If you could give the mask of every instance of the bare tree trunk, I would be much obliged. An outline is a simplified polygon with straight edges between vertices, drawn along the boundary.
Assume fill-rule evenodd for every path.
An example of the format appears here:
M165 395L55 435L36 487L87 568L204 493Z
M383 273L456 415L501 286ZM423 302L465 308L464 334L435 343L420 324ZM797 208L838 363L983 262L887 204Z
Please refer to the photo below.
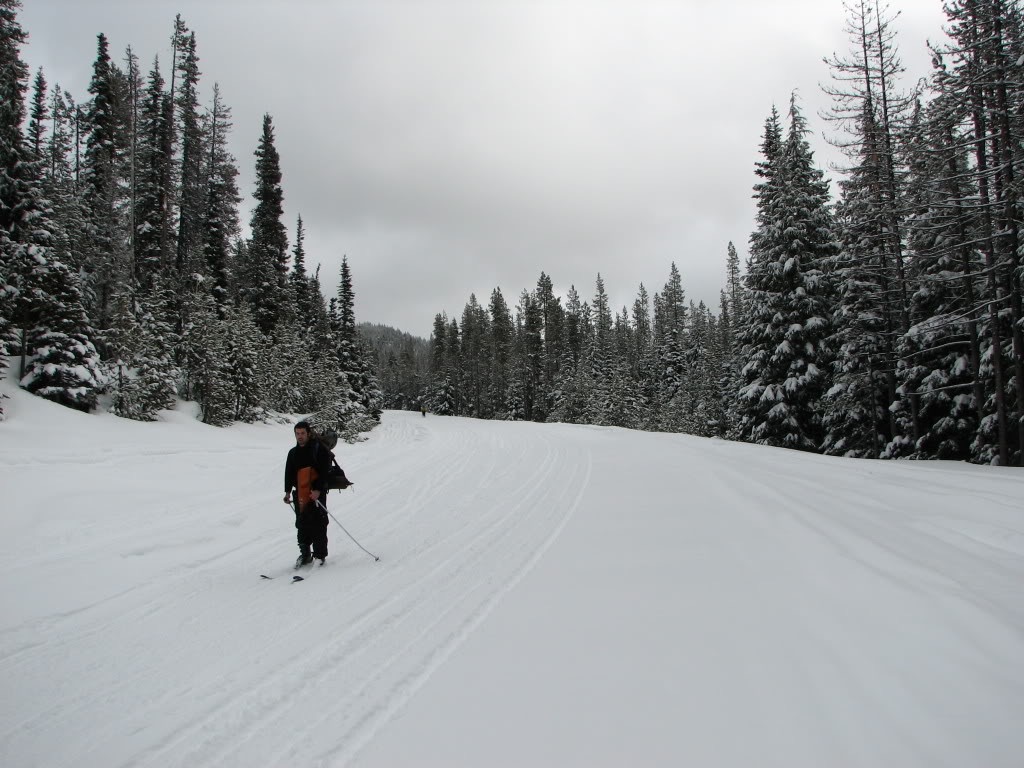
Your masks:
M1006 273L1006 288L1010 301L1014 374L1016 394L1017 450L1017 465L1024 463L1024 339L1022 335L1022 299L1019 281L1016 277L1020 266L1020 242L1017 218L1018 193L1015 166L1014 147L1019 147L1019 142L1015 142L1009 118L1010 106L1007 90L1006 54L1003 35L1003 21L1004 7L1001 0L992 0L993 21L994 85L995 109L993 115L999 143L1000 172L997 178L1002 199L1000 231L1004 232L1005 246L1003 250L1009 260L1009 268Z
M981 248L984 253L990 293L989 314L993 351L992 359L994 380L994 395L997 422L999 463L1005 467L1009 462L1004 376L1002 361L1002 336L1000 331L998 305L1003 303L997 271L989 175L987 144L987 126L984 97L980 86L975 82L969 86L969 107L973 118L975 156L982 227ZM971 5L971 19L973 74L977 78L980 61L978 38L979 26L976 3Z

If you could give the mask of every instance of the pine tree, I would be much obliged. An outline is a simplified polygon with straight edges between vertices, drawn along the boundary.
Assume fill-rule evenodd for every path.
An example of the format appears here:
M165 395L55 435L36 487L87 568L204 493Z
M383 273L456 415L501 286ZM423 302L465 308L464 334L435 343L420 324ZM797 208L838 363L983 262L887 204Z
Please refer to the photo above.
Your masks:
M719 373L720 378L722 419L719 433L723 438L736 436L738 427L736 416L736 394L741 388L741 363L740 336L742 324L747 316L747 296L739 265L739 258L734 245L730 242L727 248L726 277L726 288L721 295L721 326L723 353L722 367Z
M243 306L227 310L224 323L226 352L224 361L231 401L230 420L250 423L262 418L264 397L260 368L262 360L266 360L263 337L256 326L247 307Z
M356 340L356 328L354 306L355 295L353 288L351 272L347 262L347 256L343 256L342 263L340 269L337 297L338 324L337 331L337 354L341 368L346 373L356 371L357 367L355 344Z
M511 373L510 368L514 331L514 326L511 313L500 289L495 287L492 292L488 308L490 319L491 338L490 351L490 368L488 379L490 386L488 398L496 418L505 418L507 413L506 397Z
M461 387L461 373L463 365L462 342L462 336L460 327L456 318L451 318L446 329L447 338L445 343L446 355L445 363L447 370L447 380L451 383L452 415L462 415L464 404L464 399Z
M430 380L429 389L426 399L427 407L434 413L441 415L456 415L455 383L451 379L451 369L449 363L449 350L448 325L446 316L443 312L435 315L430 343L430 365L429 372Z
M157 273L169 273L170 261L168 254L171 181L172 177L172 127L170 123L170 97L165 91L158 60L154 60L140 108L135 205L133 217L135 228L133 241L134 267L137 283L143 291L151 291Z
M0 342L10 342L12 324L26 330L21 344L24 363L21 384L29 391L64 405L86 411L94 407L102 378L87 316L83 308L77 282L66 266L68 255L57 251L52 212L43 190L45 159L30 146L26 148L19 127L24 117L24 98L28 70L20 58L19 46L26 38L16 20L17 1L1 0L0 5L0 93L3 103L0 112L0 263L4 302L0 310ZM42 140L41 128L36 139Z
M27 151L33 162L40 161L45 157L45 122L48 116L47 85L42 69L40 67L33 82L33 90L29 120L26 133Z
M110 357L107 363L113 372L111 385L112 401L110 411L119 416L141 421L153 421L160 410L173 407L176 396L176 370L173 364L169 341L174 336L166 324L158 322L153 313L137 303L130 293L122 291L114 299L113 333L108 333L107 342Z
M1024 35L1019 4L1002 0L952 0L943 7L947 15L950 44L933 50L936 67L932 86L944 105L951 107L962 137L971 150L968 176L957 180L967 192L960 210L966 230L974 230L971 244L984 258L984 281L980 283L982 311L971 314L978 318L981 353L979 373L985 390L984 414L971 449L974 461L1019 464L1024 435L1024 310L1022 306L1020 222L1021 181L1024 168L1020 148L1024 133L1016 106L1021 103L1024 71Z
M826 382L828 359L822 344L828 333L831 295L824 267L834 255L834 227L828 205L828 190L821 171L814 167L804 119L793 101L790 108L790 128L784 144L775 112L767 121L762 149L766 160L757 169L765 180L754 187L758 204L758 227L751 237L751 264L747 279L749 306L741 335L744 385L737 395L741 437L750 442L816 451L822 438L819 404Z
M171 341L175 336L167 323L162 321L145 307L140 307L139 314L140 341L136 357L135 399L138 410L135 418L142 420L152 420L160 410L172 408L176 400L176 381L178 372L173 360Z
M903 68L897 55L891 18L876 3L861 0L848 6L847 34L850 40L850 56L828 59L836 85L825 90L833 99L833 110L826 116L845 132L837 142L852 163L840 185L842 197L837 213L842 246L833 267L839 290L839 306L834 316L834 335L829 344L837 351L826 423L825 452L849 456L878 457L898 430L889 405L896 404L900 391L897 386L897 339L909 329L909 286L905 250L904 179L906 172L901 145L917 94L899 94L894 85ZM912 396L907 408L916 413L916 396Z
M588 416L587 412L593 389L592 373L594 366L594 341L586 320L586 305L581 303L575 288L571 287L567 295L565 324L563 330L565 334L564 357L559 369L559 376L553 399L553 406L547 421L567 423L586 423Z
M68 265L72 266L81 262L76 256L78 242L85 227L84 211L79 199L74 170L71 161L77 109L71 95L55 84L49 103L50 131L45 151L42 188L52 207L54 220L53 243L58 252L68 254Z
M183 358L184 397L199 402L203 422L215 426L224 426L230 423L236 411L236 400L231 381L232 372L228 368L229 345L227 325L218 315L218 308L212 296L206 293L190 293L184 300L185 322L179 348Z
M13 341L15 304L22 292L19 278L24 266L17 263L15 250L22 235L20 228L20 213L26 204L27 188L21 173L25 158L20 128L25 116L24 95L27 87L28 67L20 58L20 46L28 39L17 20L17 13L21 6L20 0L0 0L0 376L6 375L8 346ZM4 415L0 403L0 419Z
M378 419L382 408L383 394L373 372L367 349L360 341L356 327L354 307L355 296L350 268L347 261L347 257L343 257L340 274L337 305L338 309L338 327L335 341L339 366L348 383L351 397L374 419Z
M108 328L111 300L118 290L118 283L127 275L124 230L119 213L119 194L118 176L121 150L125 134L118 120L122 107L119 100L118 71L110 59L107 38L100 33L89 92L92 96L87 113L88 130L82 173L82 202L86 216L85 227L79 239L80 264L87 276L85 302L87 310L100 328Z
M263 394L263 402L270 410L289 413L309 413L321 407L320 394L314 390L313 373L313 364L321 362L310 357L304 332L297 326L298 317L278 324L272 344L261 367L260 388Z
M42 228L36 230L33 243L26 246L27 255L41 268L33 291L37 305L37 324L29 329L27 344L32 355L20 385L34 394L78 410L89 411L95 407L97 393L102 385L99 357L91 340L92 332L82 304L76 280L62 261L49 251L45 243L48 233Z
M331 429L336 431L340 439L350 443L366 439L362 434L371 430L377 425L377 421L367 413L361 404L353 396L346 378L343 373L331 370L329 366L318 372L321 390L329 398L329 402L309 419L315 431L321 432ZM333 373L337 374L333 384L327 379Z
M242 295L252 306L257 324L266 336L271 334L281 313L288 268L287 235L282 221L283 211L280 159L274 143L274 131L271 117L268 113L263 119L263 131L255 154L257 182L254 194L257 204L251 219L251 239L248 246L242 278L244 282Z
M521 413L524 420L542 420L544 407L541 401L541 388L544 367L543 354L543 311L537 297L524 289L517 307L517 329L515 345L517 363L518 385L515 391L521 403Z
M237 207L241 200L237 185L238 170L228 148L228 135L232 126L230 109L221 99L219 85L215 83L212 104L201 133L207 137L208 148L204 176L206 185L205 202L201 217L201 239L206 272L211 282L211 292L218 306L225 307L230 301L233 269L231 243L240 234Z
M111 326L107 329L104 340L107 351L106 365L113 402L110 410L117 415L131 418L134 412L130 389L134 359L140 342L141 333L135 317L134 297L129 290L121 290L113 297Z
M511 421L521 421L527 419L527 399L526 382L529 377L523 347L523 320L521 312L517 312L514 322L512 340L509 357L509 376L506 389L502 397L506 405L504 419Z
M722 393L719 387L720 382L721 358L720 336L716 319L703 302L694 307L691 301L690 314L692 323L684 355L686 373L679 398L685 410L682 416L685 432L702 436L711 436L717 434L722 416L721 409Z
M489 418L493 411L488 396L490 392L490 383L488 375L490 370L491 342L490 322L487 312L479 304L474 294L471 294L469 301L465 307L462 316L462 343L466 415L482 418Z
M334 328L336 324L333 320L324 297L319 277L319 265L309 279L308 295L312 321L308 327L308 352L310 359L317 361L323 357L337 358L333 352L337 346Z
M311 289L305 266L305 251L304 246L305 232L301 215L297 218L295 242L292 253L292 270L289 277L292 287L292 292L295 297L297 317L300 325L309 327L314 320L314 313L313 302L316 298L311 293Z
M656 374L658 366L653 342L650 297L645 287L641 282L638 290L638 294L633 306L632 314L634 331L633 338L631 377L636 380L643 416L638 428L647 429L653 426L652 409L658 395Z
M202 176L203 158L203 136L198 110L198 87L199 73L194 30L183 41L174 65L177 75L177 91L173 95L180 126L178 133L181 143L180 173L178 191L179 208L175 263L177 273L191 286L204 271L202 255L202 234L200 228L209 198Z
M970 459L972 442L985 415L978 319L982 313L978 300L984 266L977 251L970 244L977 234L977 224L964 214L964 181L968 176L965 143L956 136L955 120L945 98L940 96L926 109L919 109L907 143L911 181L908 187L908 246L914 257L918 286L912 297L911 314L913 325L899 341L900 362L897 373L901 391L915 392L919 402L916 421L917 439L911 439L913 425L906 407L898 407L892 412L900 428L884 454L891 457Z
M654 325L653 336L657 357L658 373L656 382L657 392L656 397L662 407L667 408L677 397L685 376L684 348L686 344L688 313L680 274L676 265L671 263L669 279L663 290L656 298L654 309ZM664 426L672 431L685 431L684 419L677 414L682 406L678 402L672 409L672 414L665 413L670 422Z
M556 385L562 353L561 349L562 339L561 327L564 320L564 312L559 298L555 295L551 278L542 271L539 278L535 293L541 311L542 335L542 347L541 351L542 373L538 396L538 410L535 416L535 420L544 420L552 405L552 396Z
M612 341L613 320L603 279L599 273L596 278L593 305L594 314L593 339L585 364L588 375L587 383L589 391L589 395L584 413L585 424L612 425L616 422L615 414L617 406L615 399L616 371Z
M885 241L878 237L875 229L884 228L873 211L879 205L871 190L872 181L859 169L854 169L849 180L842 182L843 199L837 209L837 218L842 235L842 248L832 264L839 295L838 307L833 316L833 335L828 344L837 352L824 422L826 430L824 449L826 453L851 457L878 458L897 431L890 406L896 403L898 395L896 373L897 361L896 340L902 325L898 309L901 304L894 294L895 279Z
M727 247L726 287L727 311L732 321L728 330L730 336L735 337L740 323L746 312L745 297L740 269L738 254L731 240Z

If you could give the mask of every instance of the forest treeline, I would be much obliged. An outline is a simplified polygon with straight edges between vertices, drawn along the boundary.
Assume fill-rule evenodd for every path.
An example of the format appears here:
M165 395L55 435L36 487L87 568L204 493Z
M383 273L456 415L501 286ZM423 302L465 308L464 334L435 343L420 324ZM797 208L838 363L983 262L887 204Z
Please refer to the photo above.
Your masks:
M342 262L335 295L326 301L317 269L307 272L303 221L297 218L291 245L283 216L282 172L271 115L265 115L255 155L255 185L248 237L242 236L237 162L228 149L232 113L215 82L209 103L200 104L200 70L196 35L178 15L172 28L170 61L153 60L146 69L130 46L116 62L105 37L100 33L87 96L80 100L38 71L32 79L19 51L27 36L17 20L20 0L0 0L0 340L15 363L20 387L65 405L87 411L103 400L118 415L147 421L181 397L199 403L203 421L216 425L267 418L270 413L313 413L316 425L339 428L349 440L377 423L384 399L372 370L372 356L356 330L352 277L347 259Z
M875 0L848 2L849 55L831 57L829 135L846 159L834 197L809 147L807 121L794 98L784 116L773 110L764 123L754 194L758 212L743 273L734 246L723 247L725 287L716 308L687 301L680 274L673 263L663 289L652 294L641 284L632 307L611 308L601 275L586 298L573 287L558 297L544 271L535 287L521 292L512 308L498 287L483 304L473 294L459 316L436 315L423 390L402 393L407 401L419 396L436 413L608 425L691 433L851 457L954 459L1019 466L1024 438L1024 317L1022 313L1022 179L1024 175L1024 32L1021 3L1010 0L950 0L945 3L947 40L931 47L933 70L927 80L903 90L893 16Z
M795 99L765 118L754 190L758 213L744 264L723 237L724 286L717 307L687 301L682 276L673 264L660 291L639 286L632 307L612 308L600 274L591 290L557 292L547 272L510 302L497 287L482 302L472 295L459 317L437 313L429 345L390 329L356 326L351 273L346 259L326 301L318 270L307 272L302 218L291 236L283 220L281 169L271 116L263 118L247 237L242 235L237 165L227 148L232 114L215 83L208 103L200 105L197 37L179 16L172 27L170 61L143 66L130 47L116 63L100 34L87 97L81 100L29 70L20 57L19 0L0 0L0 338L22 388L85 411L102 402L120 415L148 420L179 397L197 401L208 424L265 418L275 412L314 413L319 421L354 433L371 426L384 406L480 417L601 424L692 433L852 457L954 459L1019 466L1024 442L1024 325L1021 186L1024 173L1024 24L1020 0L947 0L944 42L932 45L932 72L924 82L904 86L892 14L875 0L848 2L849 53L829 58L827 133L846 158L833 194L810 149L808 123Z

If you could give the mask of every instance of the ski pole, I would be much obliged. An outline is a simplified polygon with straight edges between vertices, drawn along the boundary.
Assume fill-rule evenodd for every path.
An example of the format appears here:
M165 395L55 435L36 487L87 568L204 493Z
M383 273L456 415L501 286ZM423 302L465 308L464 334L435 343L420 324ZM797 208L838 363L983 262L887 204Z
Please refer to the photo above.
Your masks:
M375 561L379 561L380 558L367 550L360 544L322 503L317 498L316 503L321 509L329 514L329 515L358 547L367 554L374 558Z

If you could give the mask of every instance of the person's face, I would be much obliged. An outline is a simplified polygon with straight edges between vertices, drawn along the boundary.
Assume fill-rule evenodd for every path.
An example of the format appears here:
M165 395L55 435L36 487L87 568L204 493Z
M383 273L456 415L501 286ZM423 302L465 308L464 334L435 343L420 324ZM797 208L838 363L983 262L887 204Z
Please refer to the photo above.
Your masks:
M297 443L300 447L304 447L308 441L309 437L308 429L301 428L295 428L294 432Z

